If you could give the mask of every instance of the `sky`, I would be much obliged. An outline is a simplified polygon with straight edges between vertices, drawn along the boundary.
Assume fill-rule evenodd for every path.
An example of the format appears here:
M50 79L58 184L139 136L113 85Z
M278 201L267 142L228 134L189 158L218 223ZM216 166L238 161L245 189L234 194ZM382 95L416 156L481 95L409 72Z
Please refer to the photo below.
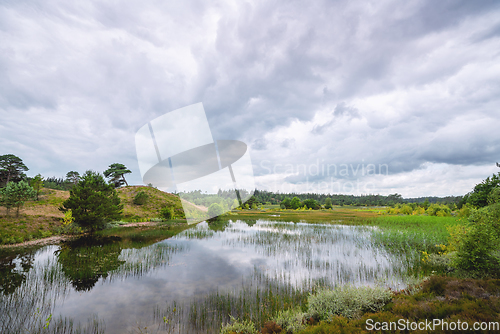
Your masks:
M163 1L158 0L126 1L3 0L0 4L0 154L16 154L30 168L26 174L63 177L73 169L81 174L90 169L102 172L112 163L123 163L133 172L126 176L130 184L142 184L134 139L137 131L150 121L171 111L200 102L204 107L213 138L239 140L248 145L257 188L270 191L360 194L401 194L406 197L463 195L488 176L500 171L494 164L500 157L500 1L405 1L387 0L365 1Z

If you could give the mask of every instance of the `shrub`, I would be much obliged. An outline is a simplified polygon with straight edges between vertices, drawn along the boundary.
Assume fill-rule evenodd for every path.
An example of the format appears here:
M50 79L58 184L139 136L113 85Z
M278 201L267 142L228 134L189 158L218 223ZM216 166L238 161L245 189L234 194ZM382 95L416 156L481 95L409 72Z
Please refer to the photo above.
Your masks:
M431 276L429 280L427 281L422 290L423 293L432 293L437 296L443 296L446 288L447 282L447 281L446 277L436 276Z
M173 207L165 206L160 211L160 217L166 220L170 220L175 218L175 214L174 209Z
M500 186L497 186L492 190L488 196L488 204L493 205L491 204L500 203Z
M431 216L438 216L442 217L447 216L451 216L451 212L450 208L446 205L435 204L431 204L427 210L426 211L427 214Z
M277 324L273 321L269 321L265 323L263 328L261 329L261 333L264 334L278 334L282 333L283 329Z
M468 272L474 272L478 275L492 274L499 269L499 262L494 253L498 248L499 234L499 228L500 204L495 204L476 211L469 217L469 221L466 232L460 239L457 253L455 263L458 268Z
M143 191L139 191L135 196L133 200L133 203L136 205L142 205L146 204L148 197L149 197L148 194Z
M231 321L231 322L226 324L222 326L220 334L258 334L258 332L255 328L254 324L250 321L240 321L231 316L230 315Z
M307 318L311 317L317 320L326 320L335 315L340 315L349 318L359 317L364 312L377 312L387 303L392 299L392 292L380 287L361 287L346 286L342 287L338 287L332 290L320 290L317 294L308 296L308 309Z
M405 204L399 209L399 213L407 215L409 215L413 213L413 209L410 205L406 204Z
M448 231L449 235L448 240L448 244L446 249L446 253L456 252L458 250L460 241L464 235L466 235L469 230L470 233L470 229L466 226L460 225L456 225L454 226L447 226L446 229Z
M458 212L457 216L459 217L463 217L467 218L476 210L471 205L467 204L466 204L462 206Z
M283 329L287 331L287 333L294 334L306 328L306 326L304 323L305 316L303 312L298 308L279 312L277 316L273 319L276 324ZM281 332L276 332L279 333Z
M208 213L210 217L216 217L223 214L224 212L222 206L217 203L213 203L209 206L208 211Z

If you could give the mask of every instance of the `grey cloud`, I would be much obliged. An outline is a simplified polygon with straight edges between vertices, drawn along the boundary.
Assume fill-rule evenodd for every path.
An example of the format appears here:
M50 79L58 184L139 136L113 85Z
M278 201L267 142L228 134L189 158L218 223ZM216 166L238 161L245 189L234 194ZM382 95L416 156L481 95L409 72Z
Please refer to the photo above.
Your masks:
M133 135L146 122L169 111L200 101L204 103L214 139L244 139L253 149L254 162L258 165L260 159L278 159L275 149L289 153L280 157L282 163L298 163L317 158L333 163L358 163L362 160L389 165L392 173L417 170L427 162L458 164L481 164L499 156L496 109L500 88L495 77L485 79L499 60L493 49L485 55L476 51L498 34L500 24L493 17L500 10L498 1L376 2L370 8L350 1L320 1L307 6L299 2L251 2L231 5L221 1L211 4L201 1L188 1L181 5L160 1L133 2L117 6L99 2L29 1L4 1L0 6L0 119L2 149L19 155L50 172L59 170L61 176L71 169L102 169L116 160L132 166L134 182L139 183ZM403 100L435 82L443 82L447 94L398 104L392 114L377 105L361 108L355 101L372 96L397 93ZM313 127L314 140L304 143L285 137L275 139L276 143L268 142L266 135L295 121L311 121L318 110L332 110L332 118ZM468 121L457 121L460 117L474 114L487 118L491 127L468 127ZM462 36L461 26L477 21L482 25L467 36ZM453 39L450 48L455 54L438 56L449 39ZM456 77L470 66L475 66L475 72ZM453 132L446 126L453 123L457 130Z

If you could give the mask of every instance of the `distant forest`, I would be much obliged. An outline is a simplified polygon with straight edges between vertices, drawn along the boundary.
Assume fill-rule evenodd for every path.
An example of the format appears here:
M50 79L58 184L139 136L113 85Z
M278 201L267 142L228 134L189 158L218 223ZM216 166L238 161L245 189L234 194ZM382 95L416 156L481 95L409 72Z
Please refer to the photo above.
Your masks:
M353 195L331 194L305 193L278 193L261 190L255 190L254 195L246 202L250 205L254 203L277 205L281 204L285 198L292 199L296 197L302 202L306 200L314 200L321 205L325 205L325 199L331 198L331 204L341 206L345 205L360 206L393 206L397 204L408 203L423 203L427 200L430 205L436 203L449 205L453 204L459 207L463 204L463 196L432 197L404 198L400 194L380 195ZM221 199L228 199L227 207L231 207L234 197L234 191L223 191L219 190L218 194L205 194L200 191L194 191L186 193L181 193L183 198L196 204L208 206L213 203L219 203ZM243 190L239 190L241 197L246 198L249 194Z
M331 194L305 193L277 193L260 190L255 190L254 196L256 201L263 204L280 204L284 199L286 197L290 198L297 197L302 201L309 199L313 199L324 206L325 202L325 198L330 198L333 205L376 206L391 206L400 203L423 203L427 199L429 203L452 204L459 205L462 200L463 196L432 197L404 198L399 194L391 194L386 196L382 195L353 195Z

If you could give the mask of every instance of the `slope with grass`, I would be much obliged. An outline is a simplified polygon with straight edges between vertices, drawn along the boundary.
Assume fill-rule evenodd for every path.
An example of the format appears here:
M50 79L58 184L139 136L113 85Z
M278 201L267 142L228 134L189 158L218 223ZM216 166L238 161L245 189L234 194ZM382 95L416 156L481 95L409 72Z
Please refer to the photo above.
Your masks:
M184 213L183 208L180 200L178 196L164 192L152 187L142 186L127 186L116 189L122 204L124 204L123 216L123 220L129 222L148 221L149 219L158 217L160 210L166 206L174 209L175 216L179 218L184 218ZM144 192L148 196L143 205L137 205L133 203L134 197L140 192Z
M8 216L5 208L0 208L0 244L11 244L20 243L34 239L46 238L56 234L62 223L63 214L57 209L69 196L69 192L65 191L50 189L43 189L39 196L39 201L26 202L17 218L13 209Z
M8 216L5 208L0 207L0 245L4 244L15 244L36 239L45 238L62 233L62 222L64 215L59 209L62 204L70 195L69 191L51 189L43 188L37 201L26 202L17 218L13 209ZM123 220L130 222L148 221L159 216L159 212L164 206L173 207L176 217L181 219L185 216L179 197L172 194L166 193L152 187L140 186L129 186L117 189L119 197L124 205L123 216ZM147 193L147 201L142 205L137 205L133 203L134 196L141 191Z

